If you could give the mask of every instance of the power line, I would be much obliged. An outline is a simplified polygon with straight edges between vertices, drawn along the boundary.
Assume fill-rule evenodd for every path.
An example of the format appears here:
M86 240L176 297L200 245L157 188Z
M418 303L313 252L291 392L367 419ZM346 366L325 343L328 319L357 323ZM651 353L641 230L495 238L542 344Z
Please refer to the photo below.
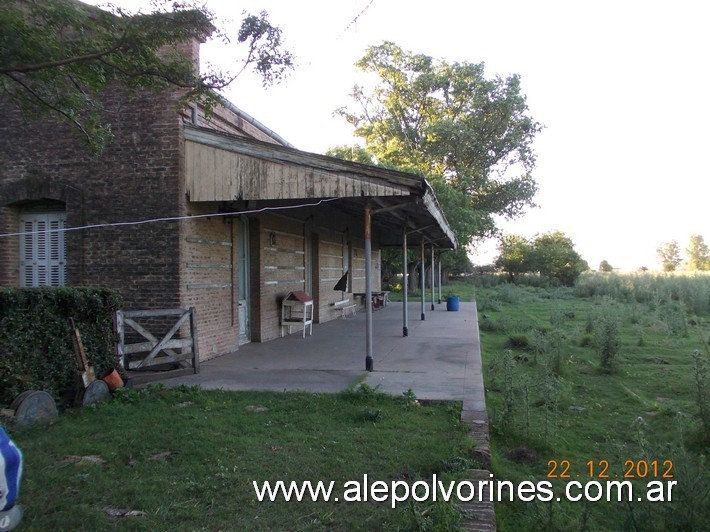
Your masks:
M124 222L117 222L101 224L95 224L73 227L53 229L38 231L7 233L0 234L0 238L6 237L21 236L43 233L62 233L99 228L142 225L151 223L213 217L218 217L239 215L256 214L269 211L273 211L295 209L306 207L315 207L327 202L334 201L341 198L326 198L315 203L311 203L288 206L266 207L258 209L243 211L225 212L195 215L190 215L170 217L165 217L143 220Z
M358 19L367 11L374 1L375 0L370 0L370 2L357 14L343 30L339 36L338 35L338 39L350 29L353 25L357 23Z

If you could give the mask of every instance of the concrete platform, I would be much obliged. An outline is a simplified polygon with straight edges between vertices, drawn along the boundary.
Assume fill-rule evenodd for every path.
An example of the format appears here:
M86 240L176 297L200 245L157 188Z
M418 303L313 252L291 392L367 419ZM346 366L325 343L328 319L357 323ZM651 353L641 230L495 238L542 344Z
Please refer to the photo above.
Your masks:
M459 312L447 312L444 304L437 305L433 312L428 302L424 322L421 318L420 303L409 303L409 336L402 337L403 315L402 303L390 303L387 307L373 313L373 348L374 372L365 372L365 314L362 310L355 316L314 325L312 336L302 337L299 330L289 336L264 343L253 343L242 346L239 351L201 363L199 374L183 376L164 381L166 385L191 384L211 389L332 392L343 390L361 376L365 376L364 382L385 392L399 395L411 388L419 399L468 401L466 405L485 412L476 309L475 303L461 303Z

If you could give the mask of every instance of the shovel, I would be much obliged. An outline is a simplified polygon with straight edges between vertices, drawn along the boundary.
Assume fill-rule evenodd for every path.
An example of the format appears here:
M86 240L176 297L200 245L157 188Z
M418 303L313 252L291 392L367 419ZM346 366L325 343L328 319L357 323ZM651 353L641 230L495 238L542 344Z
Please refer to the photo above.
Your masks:
M82 382L85 388L89 386L90 383L96 380L95 372L93 367L88 365L87 360L79 331L76 327L73 318L69 318L69 324L72 330L72 338L75 352L80 370L80 374Z

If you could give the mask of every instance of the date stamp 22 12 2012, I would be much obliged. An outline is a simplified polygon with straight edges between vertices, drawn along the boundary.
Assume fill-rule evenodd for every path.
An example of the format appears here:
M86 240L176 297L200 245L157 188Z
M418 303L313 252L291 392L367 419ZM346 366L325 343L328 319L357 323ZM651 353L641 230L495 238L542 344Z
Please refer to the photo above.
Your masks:
M603 459L586 461L581 468L569 460L563 459L550 459L547 463L547 478L554 479L568 479L584 477L595 479L622 478L631 480L638 479L673 479L673 461L669 459L662 460L630 459L623 461L623 467L618 469L614 468L610 469L610 461Z

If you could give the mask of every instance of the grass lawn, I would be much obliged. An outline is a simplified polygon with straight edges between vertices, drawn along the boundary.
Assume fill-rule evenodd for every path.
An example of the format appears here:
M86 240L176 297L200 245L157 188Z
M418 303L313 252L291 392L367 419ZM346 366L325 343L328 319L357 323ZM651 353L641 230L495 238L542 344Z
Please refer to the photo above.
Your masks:
M539 288L532 286L489 283L476 289L495 477L516 482L550 480L560 491L571 480L582 482L633 479L636 489L643 490L649 481L677 481L671 502L507 502L495 505L500 530L701 530L710 523L710 487L706 458L709 448L710 403L710 275L694 279L606 278L585 276L576 288ZM610 367L602 366L601 353L605 344L613 354Z
M24 453L25 468L19 502L25 506L24 530L107 530L112 529L161 530L371 530L428 527L454 528L460 517L452 506L441 503L402 504L393 511L386 502L258 502L252 481L335 481L335 495L342 495L345 481L362 480L365 473L371 481L430 479L435 472L440 478L461 479L469 466L471 442L465 426L459 422L461 404L440 402L417 405L404 395L392 398L363 385L340 394L274 393L206 391L188 386L170 390L157 386L142 392L127 391L111 403L64 415L49 428L11 429L11 435ZM114 517L115 510L141 512L137 517Z
M455 295L459 297L461 302L469 302L473 301L476 288L471 280L452 280L442 286L441 292L442 296L442 303L445 303L448 295ZM408 300L410 303L421 302L421 290L408 291ZM397 302L402 302L402 291L392 291L389 295L390 301ZM428 287L425 296L425 302L431 303L431 292ZM439 289L437 285L434 296L437 303L438 301Z

